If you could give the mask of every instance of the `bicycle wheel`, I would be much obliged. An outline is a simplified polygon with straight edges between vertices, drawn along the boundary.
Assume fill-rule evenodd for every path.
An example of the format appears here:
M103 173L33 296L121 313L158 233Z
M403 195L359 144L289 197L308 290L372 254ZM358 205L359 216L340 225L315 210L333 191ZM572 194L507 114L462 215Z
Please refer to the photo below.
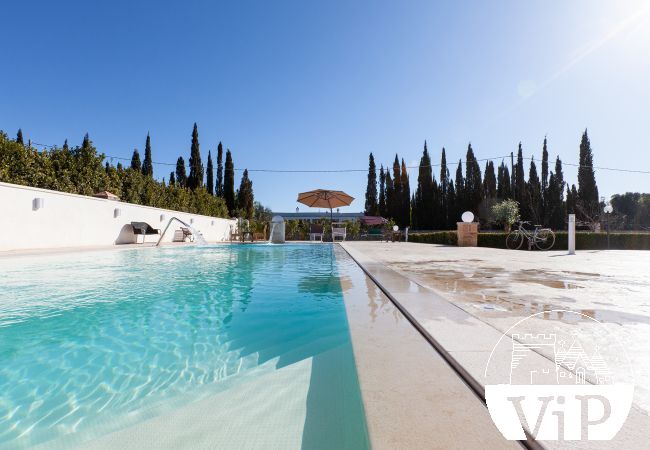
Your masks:
M536 247L540 250L550 250L554 246L555 240L555 235L551 229L540 229L537 233L534 240Z
M518 231L513 231L509 233L506 239L506 245L508 249L515 250L519 249L522 245L524 241L524 236L522 232Z

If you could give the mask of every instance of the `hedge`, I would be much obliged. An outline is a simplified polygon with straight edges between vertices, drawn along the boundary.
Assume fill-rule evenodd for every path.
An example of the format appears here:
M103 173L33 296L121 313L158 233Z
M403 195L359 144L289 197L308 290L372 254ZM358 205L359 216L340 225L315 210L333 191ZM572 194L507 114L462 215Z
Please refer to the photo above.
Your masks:
M456 231L438 231L440 232L409 234L408 238L410 242L425 243L432 244L453 245L457 245L457 235Z
M610 249L631 250L650 250L650 233L620 233L612 232L610 236ZM457 236L455 231L442 231L430 233L409 234L409 242L450 245L457 245ZM577 232L576 237L576 250L596 250L607 249L607 233ZM506 233L500 232L487 232L478 234L478 247L506 248ZM564 250L568 248L568 233L564 231L555 232L556 237L555 244L552 250ZM525 242L521 249L527 250L527 246Z

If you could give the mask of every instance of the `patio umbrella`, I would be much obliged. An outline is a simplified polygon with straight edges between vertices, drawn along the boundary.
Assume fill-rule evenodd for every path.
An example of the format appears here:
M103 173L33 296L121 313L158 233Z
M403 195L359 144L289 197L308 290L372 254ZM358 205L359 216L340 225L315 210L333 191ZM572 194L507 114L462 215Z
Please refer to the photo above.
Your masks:
M332 212L333 208L337 208L343 206L349 206L355 198L342 191L338 191L321 189L311 191L298 194L297 201L309 207L328 208L330 209L330 214L331 220L333 220L333 216Z

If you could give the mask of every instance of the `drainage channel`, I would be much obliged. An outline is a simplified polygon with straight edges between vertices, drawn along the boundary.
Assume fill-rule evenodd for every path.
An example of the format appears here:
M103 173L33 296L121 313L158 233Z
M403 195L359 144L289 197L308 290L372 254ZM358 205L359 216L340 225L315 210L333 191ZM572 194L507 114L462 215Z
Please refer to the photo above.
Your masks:
M475 378L468 373L462 365L445 350L442 346L408 311L382 284L378 279L357 260L345 246L340 245L350 257L404 316L409 322L432 347L446 362L449 366L463 382L476 396L481 403L487 408L484 388ZM543 450L544 448L540 443L536 441L530 433L524 428L527 439L523 440L517 441L523 448L533 450Z

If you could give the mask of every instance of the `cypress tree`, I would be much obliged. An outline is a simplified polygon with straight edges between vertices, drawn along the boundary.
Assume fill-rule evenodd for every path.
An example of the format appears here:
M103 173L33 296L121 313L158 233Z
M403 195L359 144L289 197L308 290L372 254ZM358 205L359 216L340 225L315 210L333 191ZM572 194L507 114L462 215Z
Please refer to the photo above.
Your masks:
M411 211L410 207L411 203L410 186L409 179L406 166L403 158L402 157L401 166L401 177L400 175L401 193L400 211L401 221L401 226L405 227L410 226L411 220Z
M239 189L237 193L237 205L243 217L249 220L253 219L254 205L254 199L252 182L249 178L247 169L245 169L242 176Z
M395 204L394 197L394 184L390 174L390 170L387 168L385 172L386 206L386 215L385 213L386 218L390 218L394 219L394 202Z
M169 186L175 186L175 175L173 171L171 173L170 171L169 182Z
M529 201L525 177L522 145L520 141L518 146L517 161L514 174L514 182L513 186L514 190L514 199L520 204L520 213L523 220L530 220L532 215L529 205Z
M65 140L62 148L64 151L68 151L69 149L68 141L66 138Z
M543 144L542 160L541 173L541 182L542 196L544 197L545 193L549 186L549 181L548 177L549 172L548 161L547 138L545 136Z
M136 171L141 172L142 168L142 166L139 153L137 149L138 148L134 149L131 161L131 169L132 169Z
M466 157L465 197L466 201L466 208L474 213L478 218L479 207L483 197L482 188L482 177L480 168L473 151L471 143L468 146Z
M198 135L198 128L196 122L194 124L192 135L191 152L189 162L190 170L187 182L189 189L194 190L203 186L204 168L201 159Z
M207 190L210 195L214 195L214 182L213 165L211 156L211 152L209 150L208 154L206 174L207 182Z
M578 199L578 192L575 185L573 184L570 189L567 184L567 198L566 202L567 214L576 214L576 207Z
M367 186L365 200L365 214L369 216L376 216L378 212L377 188L376 167L372 151L369 156L369 166L367 180Z
M598 190L596 183L593 165L593 156L589 138L586 129L581 138L579 161L580 166L578 170L578 196L576 200L576 204L578 208L577 214L583 219L592 218L600 213Z
M564 179L561 160L557 157L555 165L555 171L551 172L545 204L546 220L545 225L555 229L563 229L565 222L564 199Z
M235 202L234 177L234 166L230 150L226 150L226 155L224 175L224 197L230 216L234 216L236 207Z
M446 152L444 146L442 149L440 175L440 209L442 217L440 221L441 225L441 228L449 228L449 219L451 216L449 209L450 205L450 180L449 182L450 175L446 160Z
M388 206L389 210L389 214L399 225L401 221L401 210L402 212L401 204L402 200L401 179L401 169L397 153L393 165L392 188L392 194Z
M495 172L494 163L491 161L487 161L486 164L484 180L483 186L483 190L485 198L490 199L495 199L497 196L497 178Z
M502 173L501 179L498 181L497 196L499 198L502 200L509 199L513 199L512 192L511 177L510 172L507 165L503 160L499 168Z
M386 192L385 188L386 184L386 179L383 167L383 165L380 166L379 183L379 190L378 211L380 216L384 217L387 215L386 208Z
M84 138L82 144L82 149L87 149L91 147L91 145L88 132L84 136Z
M144 162L142 166L142 174L149 177L153 178L153 170L152 153L151 149L150 136L148 132L145 145L145 155Z
M222 144L223 143L219 142L217 152L217 164L216 187L216 191L215 195L222 197L224 196L224 190L223 167L223 149Z
M535 163L532 157L529 172L529 178L527 188L527 194L528 202L531 214L531 217L535 223L541 223L543 219L542 214L542 190Z
M453 216L453 220L456 221L460 220L460 214L466 210L465 191L465 184L463 176L462 160L459 160L456 171L455 178L455 204Z
M413 203L412 214L413 226L422 229L433 229L434 207L434 200L433 177L431 161L425 140L423 152L418 170L417 188L413 198Z
M457 204L457 197L454 185L451 181L448 185L447 201L448 203L448 211L446 229L452 229L456 228L456 222L457 220L456 213L458 209Z
M179 157L177 161L176 168L176 181L180 187L184 188L187 187L187 178L185 165L183 157Z
M24 146L24 141L23 136L22 129L19 128L17 132L16 141L19 144Z

